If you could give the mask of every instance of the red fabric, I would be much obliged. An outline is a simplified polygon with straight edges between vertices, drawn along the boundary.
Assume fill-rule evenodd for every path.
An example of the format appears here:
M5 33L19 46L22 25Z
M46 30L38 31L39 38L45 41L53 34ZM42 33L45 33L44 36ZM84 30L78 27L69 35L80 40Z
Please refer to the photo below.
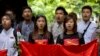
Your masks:
M48 40L44 39L42 40L35 40L35 43L40 44L47 44L48 42Z
M97 53L98 52L97 45L97 41L94 41L90 43L85 45L79 46L81 45L73 46L75 45L71 46L67 46L53 45L42 45L32 44L25 42L21 42L20 45L21 51L22 49L21 56L98 56Z
M76 38L72 39L64 39L64 44L65 46L72 45L79 45L79 39L74 39Z
M5 50L0 50L0 56L7 56L7 51Z

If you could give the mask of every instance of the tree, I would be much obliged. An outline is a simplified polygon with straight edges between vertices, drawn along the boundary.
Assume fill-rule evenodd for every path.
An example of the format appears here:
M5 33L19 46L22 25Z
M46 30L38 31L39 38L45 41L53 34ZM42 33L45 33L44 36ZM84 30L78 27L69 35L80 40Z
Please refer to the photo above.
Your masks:
M47 18L49 24L53 21L56 7L59 6L61 6L65 7L66 11L68 12L72 12L72 11L78 14L80 14L81 10L81 9L84 5L88 5L92 6L93 10L93 15L99 16L100 14L100 0L28 0L28 5L32 8L34 16L35 15L40 14L44 14Z

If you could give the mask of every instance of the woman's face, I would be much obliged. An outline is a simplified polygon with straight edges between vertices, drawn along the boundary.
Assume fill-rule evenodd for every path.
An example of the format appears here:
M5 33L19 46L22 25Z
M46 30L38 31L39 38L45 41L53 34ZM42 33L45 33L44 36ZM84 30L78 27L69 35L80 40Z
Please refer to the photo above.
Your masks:
M69 19L65 24L65 26L67 30L72 31L74 26L74 20L73 19Z
M6 29L10 28L11 26L11 20L9 16L3 16L2 19L2 26Z
M42 17L41 17L37 20L36 24L38 28L38 29L43 30L44 26L45 28L46 23L44 18Z

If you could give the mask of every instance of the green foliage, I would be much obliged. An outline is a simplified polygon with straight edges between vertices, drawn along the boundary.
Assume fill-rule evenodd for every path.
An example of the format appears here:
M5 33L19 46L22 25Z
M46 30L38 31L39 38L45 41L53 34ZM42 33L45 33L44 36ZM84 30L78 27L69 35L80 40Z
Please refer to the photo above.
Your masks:
M49 24L54 20L55 8L56 10L57 6L61 6L65 7L66 11L68 12L72 12L72 11L79 14L81 11L82 6L87 5L88 5L92 6L93 10L93 15L98 15L96 16L100 15L100 0L28 0L28 5L32 8L34 16L35 15L40 14L44 14L47 18Z

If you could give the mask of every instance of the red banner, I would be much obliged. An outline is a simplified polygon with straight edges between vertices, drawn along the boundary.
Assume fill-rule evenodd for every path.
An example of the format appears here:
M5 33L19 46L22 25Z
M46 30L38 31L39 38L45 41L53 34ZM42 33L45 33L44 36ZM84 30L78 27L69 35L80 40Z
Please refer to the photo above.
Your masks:
M0 56L7 56L7 51L5 50L0 50Z
M97 42L96 40L94 41L93 41L90 43L85 45L79 46L81 45L73 46L67 46L53 45L43 45L31 44L27 42L22 42L21 41L20 46L22 53L21 51L21 56L98 56L98 49L97 45L98 47Z

